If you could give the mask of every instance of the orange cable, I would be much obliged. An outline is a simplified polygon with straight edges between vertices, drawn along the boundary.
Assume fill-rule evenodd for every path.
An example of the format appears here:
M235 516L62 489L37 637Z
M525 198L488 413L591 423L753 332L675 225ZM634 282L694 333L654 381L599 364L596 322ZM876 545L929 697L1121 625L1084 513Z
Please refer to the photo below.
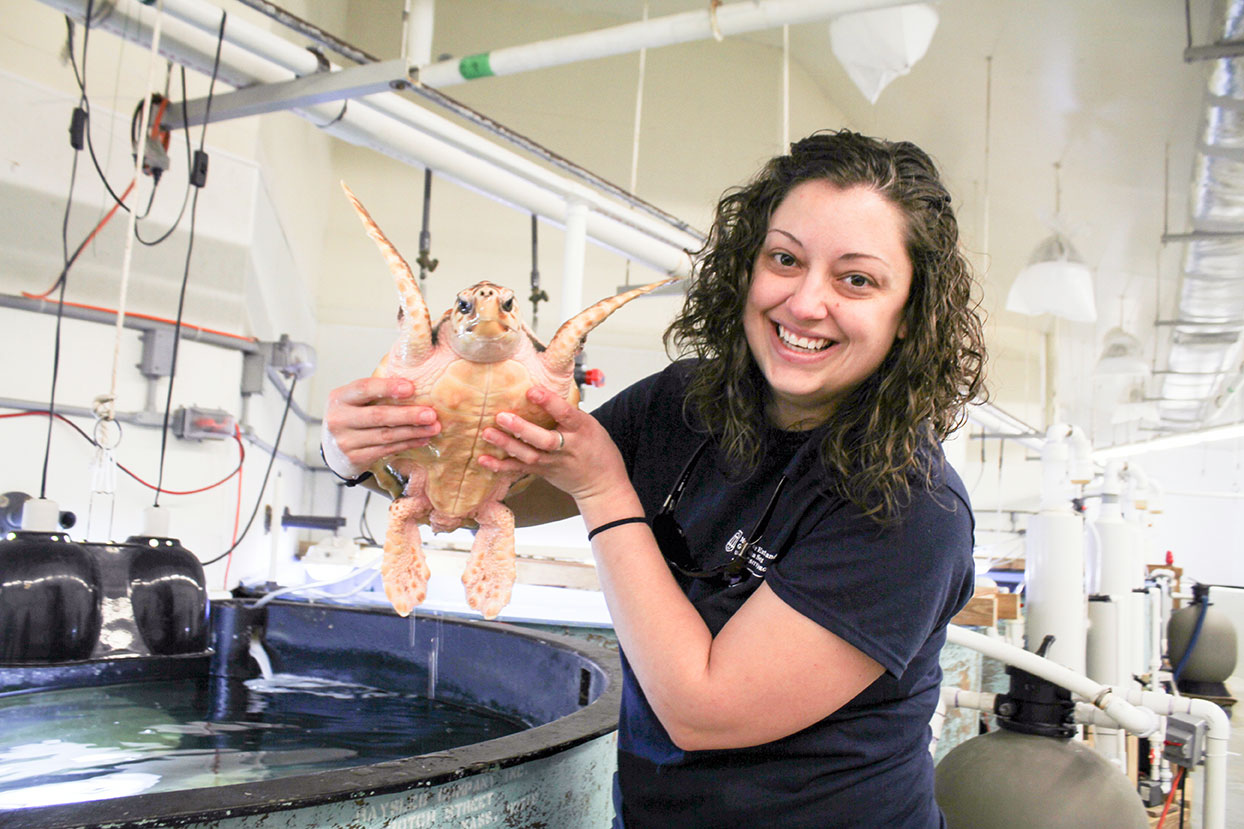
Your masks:
M133 189L136 181L132 179L118 201L114 203L112 207L80 245L80 249L84 249L115 214L125 199ZM45 299L56 289L60 282L60 278L45 292L37 295L23 292L24 297L32 298ZM61 278L65 277L62 272Z
M248 342L258 342L257 338L233 333L182 322L181 327ZM164 323L175 326L178 324L175 320L137 312L127 311L126 316ZM65 301L63 304L67 306L116 314L116 309L100 306ZM47 300L45 296L23 292L22 296L31 299L42 299Z

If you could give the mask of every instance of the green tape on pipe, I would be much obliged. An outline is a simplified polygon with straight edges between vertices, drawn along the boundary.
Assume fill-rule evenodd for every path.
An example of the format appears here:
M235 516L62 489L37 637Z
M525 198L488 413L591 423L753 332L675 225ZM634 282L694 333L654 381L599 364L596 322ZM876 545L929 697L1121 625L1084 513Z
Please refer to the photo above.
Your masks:
M467 80L493 76L493 72L490 65L489 53L481 53L462 58L459 63L459 71L462 77Z

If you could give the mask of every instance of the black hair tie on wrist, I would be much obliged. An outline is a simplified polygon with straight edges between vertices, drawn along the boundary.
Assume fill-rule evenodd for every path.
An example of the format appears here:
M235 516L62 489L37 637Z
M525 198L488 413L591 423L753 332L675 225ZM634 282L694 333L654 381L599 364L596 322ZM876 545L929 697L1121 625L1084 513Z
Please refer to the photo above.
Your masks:
M643 516L633 516L612 521L604 524L588 532L587 539L590 542L596 535L613 528L623 525L633 523L647 523L647 519Z
M326 468L331 473L348 487L355 487L373 476L370 470L364 472L360 475L354 478L346 478L335 471L327 462L322 444L320 445L320 454Z

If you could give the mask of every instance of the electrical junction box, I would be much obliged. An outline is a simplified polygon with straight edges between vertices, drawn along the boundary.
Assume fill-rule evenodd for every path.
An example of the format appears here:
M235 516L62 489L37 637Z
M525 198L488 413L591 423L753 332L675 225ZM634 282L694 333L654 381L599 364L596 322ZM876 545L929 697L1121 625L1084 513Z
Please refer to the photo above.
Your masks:
M173 433L179 438L190 440L221 439L234 437L237 423L234 416L222 410L193 407L183 407L175 411L172 420Z
M1205 754L1208 728L1205 720L1184 714L1172 714L1167 718L1165 742L1162 756L1172 763L1190 769L1202 762Z

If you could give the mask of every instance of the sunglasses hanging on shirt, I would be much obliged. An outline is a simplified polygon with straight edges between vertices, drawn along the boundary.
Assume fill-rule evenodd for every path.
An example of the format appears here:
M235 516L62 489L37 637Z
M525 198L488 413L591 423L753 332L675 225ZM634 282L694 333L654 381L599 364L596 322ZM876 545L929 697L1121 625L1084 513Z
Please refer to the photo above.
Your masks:
M761 538L773 513L779 496L788 480L784 475L778 482L760 519L752 530L739 545L731 559L721 566L706 570L698 569L692 555L683 529L674 516L674 511L681 497L696 463L709 445L710 441L705 439L695 451L682 471L674 486L651 522L651 528L659 548L667 562L674 570L688 577L699 579L722 579L731 585L736 584L744 579L748 552Z

